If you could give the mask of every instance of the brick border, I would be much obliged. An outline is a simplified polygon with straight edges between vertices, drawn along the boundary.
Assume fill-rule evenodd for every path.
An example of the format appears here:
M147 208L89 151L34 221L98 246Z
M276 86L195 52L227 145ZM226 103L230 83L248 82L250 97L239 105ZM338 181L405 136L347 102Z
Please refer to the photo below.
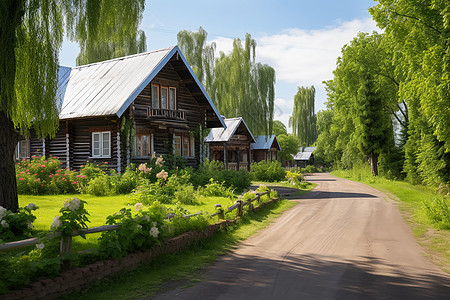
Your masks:
M63 295L77 291L92 284L97 281L113 275L131 271L136 269L142 264L149 263L154 259L164 254L176 253L186 248L194 242L211 237L220 229L236 223L237 218L232 220L223 220L219 222L208 226L202 231L191 231L167 240L161 245L155 245L150 249L129 253L121 259L117 259L98 261L89 265L64 271L58 276L54 278L45 278L31 283L24 288L12 291L7 294L0 295L2 299L6 300L23 299L55 299ZM278 200L278 198L261 204L253 209L256 210L265 206Z

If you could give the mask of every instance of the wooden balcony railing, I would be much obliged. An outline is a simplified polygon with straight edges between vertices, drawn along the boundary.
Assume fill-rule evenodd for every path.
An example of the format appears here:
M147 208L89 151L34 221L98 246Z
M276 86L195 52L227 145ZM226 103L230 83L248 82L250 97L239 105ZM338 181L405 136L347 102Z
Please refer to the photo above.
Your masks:
M151 118L172 119L173 120L186 120L184 111L168 109L153 108L149 107L148 116Z

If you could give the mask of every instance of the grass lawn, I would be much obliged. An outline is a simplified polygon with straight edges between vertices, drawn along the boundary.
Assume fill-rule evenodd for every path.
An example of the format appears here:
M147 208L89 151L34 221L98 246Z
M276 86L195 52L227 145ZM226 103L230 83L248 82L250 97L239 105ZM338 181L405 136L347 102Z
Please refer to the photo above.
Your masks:
M415 186L403 181L398 181L390 180L380 177L376 178L366 172L361 172L352 170L346 171L341 170L331 172L332 175L364 183L381 191L397 202L400 209L418 241L426 250L427 254L434 263L438 265L446 272L450 274L450 230L441 228L430 221L423 206L423 201L435 198L437 197L436 193L424 186Z
M86 209L90 213L88 227L95 227L105 225L107 216L111 215L125 207L130 208L134 211L134 202L132 204L128 195L104 196L100 197L87 194L77 194L75 195L45 195L41 196L19 195L19 206L22 207L30 203L35 204L40 208L34 212L37 218L34 222L35 229L39 231L49 231L53 218L59 214L59 210L63 206L65 198L76 197L81 199L87 201ZM215 211L214 204L220 204L224 207L230 207L233 203L229 198L217 197L200 197L200 205L182 205L191 213L195 213L200 211L213 213ZM97 247L97 240L101 233L87 235L85 239L78 237L73 238L73 251L79 251ZM174 207L177 205L171 204L164 204L168 207Z
M144 265L132 272L126 273L114 278L97 283L96 285L80 293L68 297L68 299L134 299L151 296L158 292L162 288L169 286L169 282L178 281L187 286L191 285L202 280L202 274L199 270L213 263L219 255L223 255L234 248L239 243L270 224L286 210L296 205L296 203L286 200L282 200L266 206L259 210L243 217L237 225L226 230L221 231L209 239L196 243L189 248L179 253L162 256L150 264Z

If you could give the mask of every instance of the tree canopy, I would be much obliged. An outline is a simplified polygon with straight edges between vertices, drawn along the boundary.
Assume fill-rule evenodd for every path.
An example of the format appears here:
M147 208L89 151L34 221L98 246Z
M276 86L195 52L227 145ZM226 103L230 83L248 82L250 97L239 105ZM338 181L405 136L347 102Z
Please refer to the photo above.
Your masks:
M275 70L267 65L255 62L256 41L252 39L250 34L246 35L245 42L238 39L233 40L233 49L230 54L220 53L216 57L214 44L207 45L207 33L201 26L198 32L182 31L178 33L178 43L181 49L196 75L201 81L209 95L221 114L227 117L243 117L254 135L269 134L272 130L274 103Z
M299 87L297 92L294 98L294 105L292 114L289 120L289 124L293 130L293 134L299 139L300 145L304 147L312 145L315 141L317 137L316 130L315 100L315 90L314 85L310 87Z

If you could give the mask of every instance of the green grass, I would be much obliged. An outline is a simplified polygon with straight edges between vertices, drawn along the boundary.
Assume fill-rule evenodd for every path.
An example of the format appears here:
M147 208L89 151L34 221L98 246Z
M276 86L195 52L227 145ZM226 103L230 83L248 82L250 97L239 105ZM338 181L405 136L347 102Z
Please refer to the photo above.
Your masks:
M37 217L33 224L37 231L49 231L53 218L59 214L59 210L63 205L65 199L72 197L77 197L83 200L87 201L86 208L90 215L88 226L93 227L105 225L107 216L114 214L124 207L131 208L134 212L134 204L132 204L128 195L104 196L100 197L87 194L79 194L75 195L45 195L41 196L23 195L19 195L19 206L22 207L30 203L35 204L40 208L33 213ZM220 204L224 207L230 207L233 203L229 198L217 197L200 197L200 205L182 205L191 213L195 213L201 211L211 213L215 211L214 204ZM96 248L98 239L101 233L87 235L85 239L76 236L73 240L73 250L78 251ZM168 207L174 208L176 204L164 204Z
M167 282L177 281L186 287L202 280L201 269L213 263L217 257L226 253L235 248L238 243L244 240L270 224L286 210L296 205L296 203L283 200L268 205L257 211L245 216L239 221L237 225L221 231L211 238L196 243L189 248L177 254L163 255L150 264L144 265L135 271L127 273L111 279L100 282L83 292L68 297L68 299L134 299L154 295L162 287L171 285Z
M448 273L450 273L450 230L444 229L438 224L433 223L427 215L423 203L439 196L435 192L424 186L415 186L403 181L388 180L382 177L375 177L370 174L370 170L366 169L356 169L352 170L339 170L331 172L332 175L364 183L381 191L397 202L400 209L418 241L426 250L427 254L433 262L439 266Z

